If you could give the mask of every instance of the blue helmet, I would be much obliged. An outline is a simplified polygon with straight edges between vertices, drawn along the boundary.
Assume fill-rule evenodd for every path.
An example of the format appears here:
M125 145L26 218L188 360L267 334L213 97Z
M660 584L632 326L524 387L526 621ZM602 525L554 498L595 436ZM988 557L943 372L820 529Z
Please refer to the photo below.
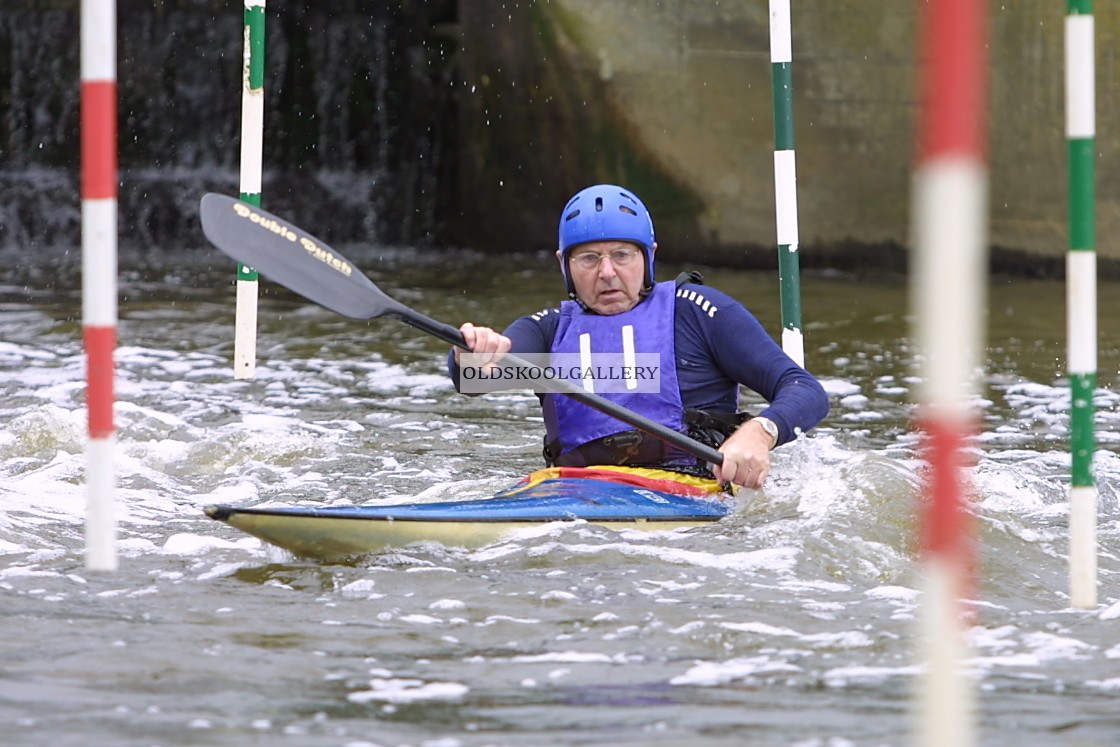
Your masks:
M591 242L617 240L632 242L642 247L646 259L645 290L651 289L654 282L654 227L648 210L639 198L629 190L615 185L602 184L586 188L571 198L563 210L559 223L559 247L562 259L561 267L569 297L576 298L567 260L571 250L579 245Z

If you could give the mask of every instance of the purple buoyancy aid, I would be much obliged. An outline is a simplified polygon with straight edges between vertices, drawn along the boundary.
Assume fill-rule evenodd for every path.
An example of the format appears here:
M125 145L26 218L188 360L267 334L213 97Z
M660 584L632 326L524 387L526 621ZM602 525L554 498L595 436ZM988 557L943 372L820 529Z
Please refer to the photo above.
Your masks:
M564 361L578 355L587 363L587 356L616 356L636 354L659 354L659 392L598 392L601 396L679 432L687 432L683 419L683 407L676 367L675 344L675 282L657 283L648 296L631 310L615 315L601 315L586 311L575 301L563 301L551 352L555 361L558 354L565 354ZM542 405L552 455L557 457L598 439L631 430L630 425L563 395L546 394ZM577 385L585 385L581 380L572 380Z

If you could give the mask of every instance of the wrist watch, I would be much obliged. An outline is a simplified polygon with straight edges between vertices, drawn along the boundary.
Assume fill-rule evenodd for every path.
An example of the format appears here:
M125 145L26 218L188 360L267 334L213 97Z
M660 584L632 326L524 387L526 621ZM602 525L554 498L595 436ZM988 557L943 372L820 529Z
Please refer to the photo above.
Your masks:
M772 438L773 442L771 448L777 445L779 438L779 429L776 423L768 418L764 417L754 417L750 420L759 424L766 433L768 435Z

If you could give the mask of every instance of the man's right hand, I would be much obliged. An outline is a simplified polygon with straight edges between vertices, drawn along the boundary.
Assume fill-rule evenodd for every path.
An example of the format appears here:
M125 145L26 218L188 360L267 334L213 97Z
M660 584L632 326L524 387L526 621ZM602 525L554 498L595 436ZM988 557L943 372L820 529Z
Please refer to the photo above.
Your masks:
M487 327L477 327L468 322L459 327L465 342L471 349L464 349L457 346L453 349L456 365L460 364L460 356L464 353L472 353L480 357L472 361L480 366L498 362L511 348L511 339Z

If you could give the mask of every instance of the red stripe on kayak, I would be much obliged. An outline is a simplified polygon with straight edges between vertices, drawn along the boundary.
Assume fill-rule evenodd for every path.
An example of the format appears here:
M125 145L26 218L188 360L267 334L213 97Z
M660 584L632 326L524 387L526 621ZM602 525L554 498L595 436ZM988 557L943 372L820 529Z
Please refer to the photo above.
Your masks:
M117 194L117 121L116 117L117 89L115 81L89 81L81 83L81 198L86 199L98 199L115 198Z
M114 395L114 370L113 355L116 342L116 327L89 326L84 329L84 343L87 355L87 404L89 419L89 437L94 438L106 438L112 435L114 428L113 417Z
M676 481L671 479L661 479L651 478L632 473L615 470L591 467L587 468L567 467L560 467L558 476L564 478L583 478L628 485L636 487L650 489L672 494L695 497L709 496L713 493L698 486Z

